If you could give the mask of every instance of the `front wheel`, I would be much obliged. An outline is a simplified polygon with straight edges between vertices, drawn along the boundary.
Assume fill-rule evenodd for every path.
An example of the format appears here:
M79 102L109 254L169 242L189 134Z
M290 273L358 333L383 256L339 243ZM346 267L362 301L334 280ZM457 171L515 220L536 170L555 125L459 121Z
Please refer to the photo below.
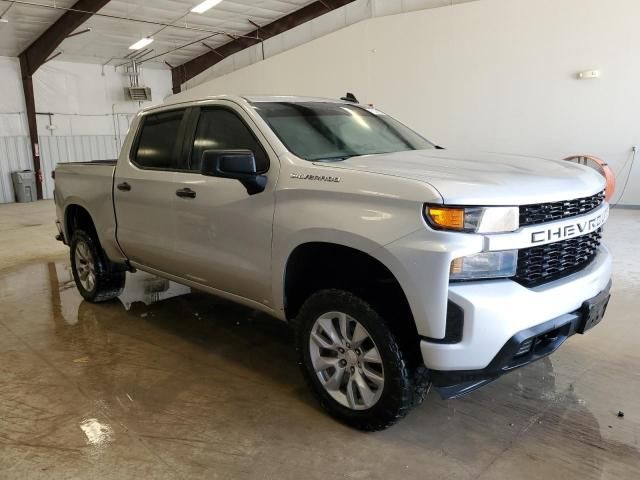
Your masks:
M390 426L407 414L414 402L413 383L403 353L393 335L380 316L367 302L349 292L340 290L323 290L312 295L302 306L296 322L296 347L304 376L321 405L334 417L356 428L367 431L381 430Z
M124 287L126 273L108 260L95 239L89 234L79 229L74 231L70 244L70 253L73 276L78 290L85 300L95 303L110 300L119 296Z

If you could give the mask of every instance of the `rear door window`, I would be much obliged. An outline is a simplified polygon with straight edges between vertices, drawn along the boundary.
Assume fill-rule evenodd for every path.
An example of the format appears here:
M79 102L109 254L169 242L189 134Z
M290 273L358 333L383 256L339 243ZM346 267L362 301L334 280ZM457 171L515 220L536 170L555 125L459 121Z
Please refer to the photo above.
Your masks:
M181 168L179 139L182 138L179 131L186 111L182 109L149 114L145 116L133 158L135 164L143 168L175 170Z

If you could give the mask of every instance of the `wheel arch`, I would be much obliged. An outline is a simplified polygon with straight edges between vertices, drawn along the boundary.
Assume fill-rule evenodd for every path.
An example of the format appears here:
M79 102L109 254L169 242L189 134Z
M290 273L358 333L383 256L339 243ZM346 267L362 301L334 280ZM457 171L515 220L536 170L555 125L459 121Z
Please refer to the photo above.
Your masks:
M69 197L60 210L61 220L63 224L63 229L66 241L69 243L73 234L74 229L82 227L95 238L101 248L110 260L117 263L125 263L127 259L117 243L115 236L115 219L113 211L107 212L109 216L105 216L105 212L93 208L80 198L75 197Z
M308 241L295 246L285 261L282 285L282 303L285 319L293 322L303 303L310 295L319 290L335 288L349 291L359 296L377 309L412 361L418 362L422 361L419 349L418 334L408 299L399 281L389 267L369 252L348 245L327 241Z
M91 214L87 208L79 203L69 203L64 210L64 227L65 237L69 243L74 231L80 228L91 234L99 243L99 240L95 223Z

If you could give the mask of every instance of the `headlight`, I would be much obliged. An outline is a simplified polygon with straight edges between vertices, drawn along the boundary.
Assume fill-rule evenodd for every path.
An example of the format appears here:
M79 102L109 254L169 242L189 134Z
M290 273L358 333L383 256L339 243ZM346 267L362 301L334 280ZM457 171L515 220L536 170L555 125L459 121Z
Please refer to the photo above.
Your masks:
M500 233L516 231L519 227L519 207L448 207L440 205L425 205L424 210L425 218L434 229L476 233Z
M467 280L512 277L516 274L517 262L517 250L507 250L503 251L487 252L454 259L451 264L450 275L450 280Z

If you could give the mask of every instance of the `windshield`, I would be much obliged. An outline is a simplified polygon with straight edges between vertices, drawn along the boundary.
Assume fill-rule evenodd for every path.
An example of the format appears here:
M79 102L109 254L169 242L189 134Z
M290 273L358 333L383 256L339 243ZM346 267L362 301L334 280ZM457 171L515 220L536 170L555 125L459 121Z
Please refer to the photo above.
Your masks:
M436 148L433 144L392 118L372 108L368 109L353 105L327 102L305 102L297 103L275 102L261 102L253 104L255 109L290 151L305 160L341 160L354 156Z

